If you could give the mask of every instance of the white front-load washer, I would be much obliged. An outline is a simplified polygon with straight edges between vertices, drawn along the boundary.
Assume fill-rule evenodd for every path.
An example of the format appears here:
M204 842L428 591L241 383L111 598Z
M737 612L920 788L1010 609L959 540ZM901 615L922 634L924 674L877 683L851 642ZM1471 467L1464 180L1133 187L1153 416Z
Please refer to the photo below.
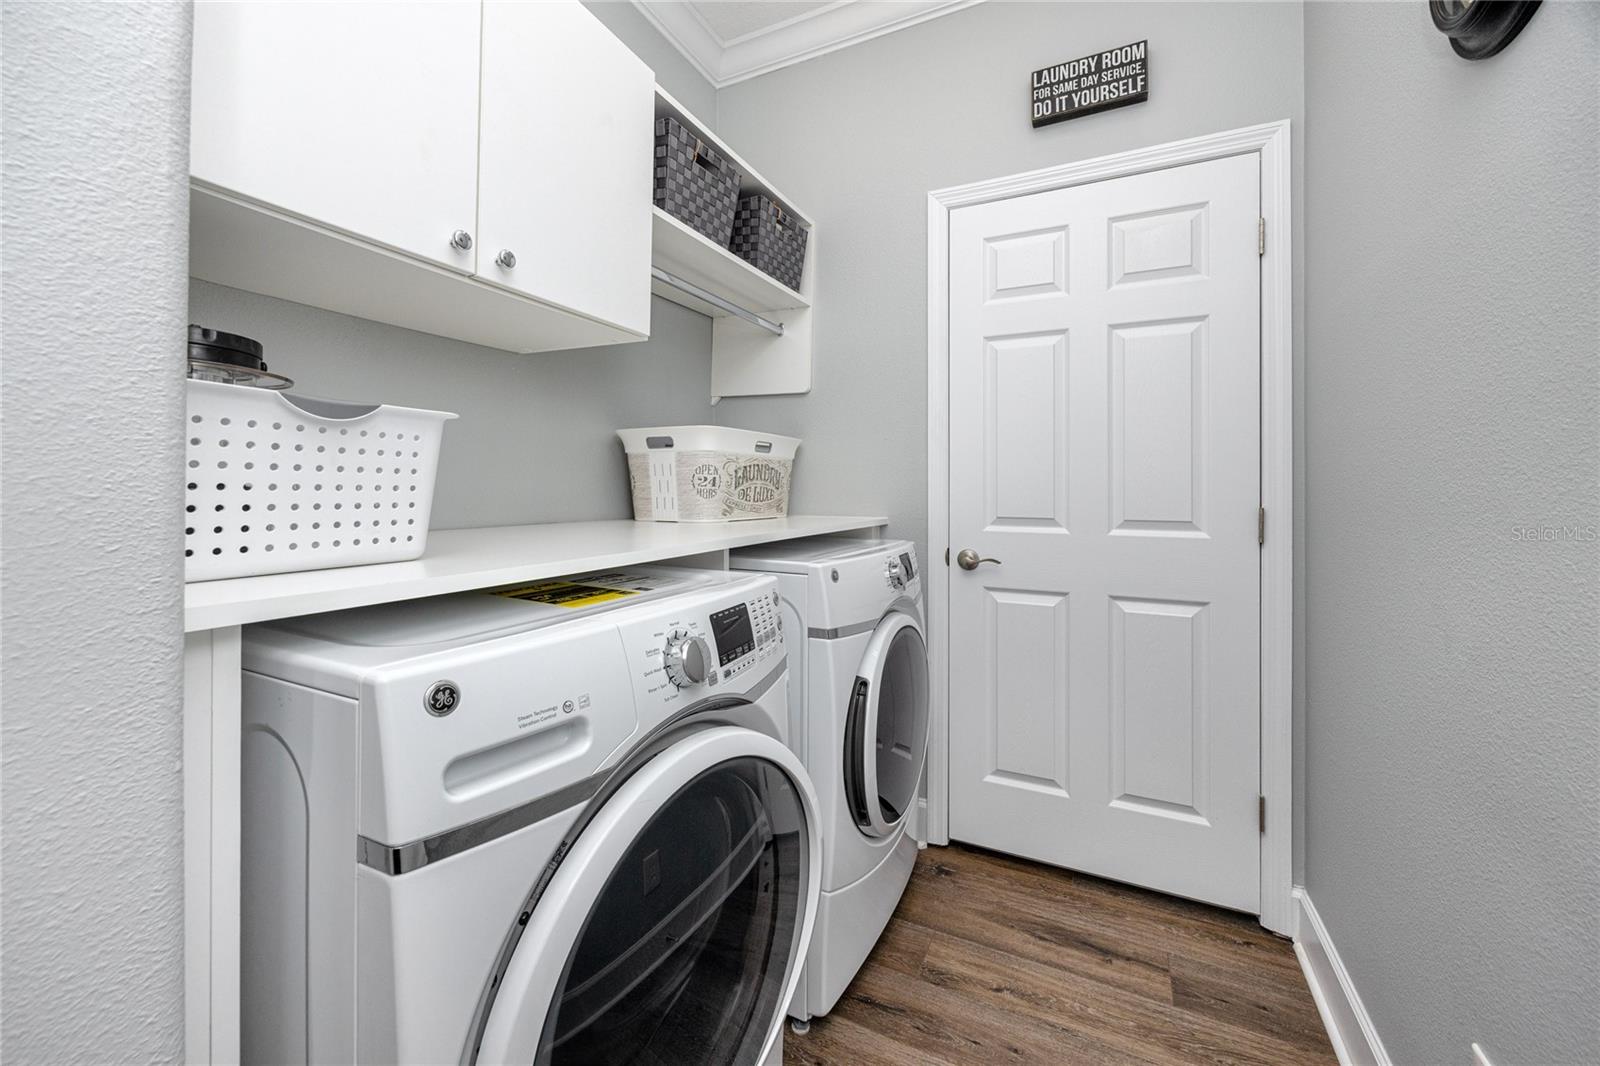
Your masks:
M822 538L760 546L733 553L732 567L774 575L779 583L782 625L790 635L790 736L817 789L823 832L822 892L804 979L788 1011L801 1022L830 1011L873 948L901 898L915 862L918 845L907 826L918 801L928 739L929 683L920 575L912 542L900 540L869 541Z
M775 582L752 575L641 568L248 627L244 649L242 1053L246 1062L762 1064L780 1058L784 1008L797 987L819 895L821 862L818 803L802 765L787 747L787 677Z

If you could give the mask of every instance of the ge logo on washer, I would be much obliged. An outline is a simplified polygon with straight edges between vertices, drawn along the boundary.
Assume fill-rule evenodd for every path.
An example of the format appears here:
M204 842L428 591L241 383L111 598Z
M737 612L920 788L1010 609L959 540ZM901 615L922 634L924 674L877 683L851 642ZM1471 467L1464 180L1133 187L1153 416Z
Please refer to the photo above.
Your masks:
M424 705L429 714L438 717L447 716L455 710L460 701L460 693L456 683L449 681L440 681L435 683L428 689L424 699Z

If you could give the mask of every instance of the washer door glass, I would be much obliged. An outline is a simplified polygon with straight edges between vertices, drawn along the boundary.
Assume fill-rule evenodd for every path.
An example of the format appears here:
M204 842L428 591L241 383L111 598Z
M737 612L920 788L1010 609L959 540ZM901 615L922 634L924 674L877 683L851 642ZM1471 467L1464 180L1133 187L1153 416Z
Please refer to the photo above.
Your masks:
M481 1061L526 1061L553 1066L602 1063L746 1064L758 1061L791 995L815 898L810 806L792 777L803 770L757 754L718 758L684 779L681 766L667 791L623 788L607 801L602 815L621 802L629 806L635 826L611 828L600 815L590 821L529 914L540 932L523 938L502 977L478 1057ZM743 734L781 749L777 742L737 729L714 729L667 749L634 775L641 778L709 734ZM586 839L594 832L612 836L604 848Z
M858 827L869 836L882 837L894 833L916 801L927 748L928 724L928 663L925 642L914 617L894 611L882 620L870 639L852 690L846 725L844 773L847 799Z

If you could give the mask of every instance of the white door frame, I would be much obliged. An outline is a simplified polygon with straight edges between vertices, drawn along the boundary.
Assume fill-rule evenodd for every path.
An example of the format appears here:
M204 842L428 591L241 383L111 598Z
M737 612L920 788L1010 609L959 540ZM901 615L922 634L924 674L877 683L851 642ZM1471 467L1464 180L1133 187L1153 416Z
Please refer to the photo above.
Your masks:
M932 668L926 828L930 843L949 843L949 709L948 705L949 567L938 563L948 552L949 222L952 209L1237 155L1259 154L1261 169L1261 199L1266 238L1261 277L1261 493L1269 524L1261 555L1261 789L1269 814L1261 841L1261 925L1286 936L1293 930L1292 631L1292 482L1293 460L1292 383L1292 255L1289 120L1284 120L934 191L928 196L928 529L931 621L928 632Z

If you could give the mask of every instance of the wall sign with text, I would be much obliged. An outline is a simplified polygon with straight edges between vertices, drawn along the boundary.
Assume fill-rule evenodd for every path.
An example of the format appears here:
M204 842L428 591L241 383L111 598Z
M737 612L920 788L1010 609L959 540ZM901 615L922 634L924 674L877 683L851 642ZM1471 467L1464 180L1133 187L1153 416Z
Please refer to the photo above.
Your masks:
M1032 75L1031 124L1036 128L1098 112L1146 101L1149 96L1147 41L1140 41L1034 71Z

